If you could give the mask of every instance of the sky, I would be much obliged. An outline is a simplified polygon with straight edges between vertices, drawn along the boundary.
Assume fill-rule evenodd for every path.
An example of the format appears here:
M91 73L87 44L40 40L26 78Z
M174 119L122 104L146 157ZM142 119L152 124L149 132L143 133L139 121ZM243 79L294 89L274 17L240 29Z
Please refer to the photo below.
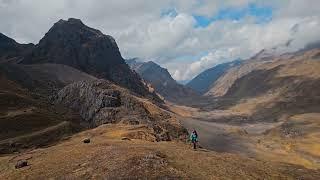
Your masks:
M146 0L47 0L0 0L0 32L12 38L21 43L38 43L51 26L60 19L79 18L87 25L114 37L124 58L130 58L137 57L144 61L152 60L169 70L174 79L178 81L186 81L191 79L201 72L218 64L238 59L247 59L263 49L271 49L289 43L289 47L281 48L283 52L295 51L310 43L320 40L320 0L192 0L162 0L156 1Z

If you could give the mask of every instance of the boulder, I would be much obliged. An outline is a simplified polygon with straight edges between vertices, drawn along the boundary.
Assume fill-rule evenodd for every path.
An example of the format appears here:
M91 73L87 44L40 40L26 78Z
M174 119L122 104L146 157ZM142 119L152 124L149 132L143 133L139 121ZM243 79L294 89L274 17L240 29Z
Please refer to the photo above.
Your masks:
M88 138L87 138L83 140L83 143L90 143L92 141Z
M127 137L122 137L122 140L131 141L131 139Z
M15 168L17 169L27 166L28 166L28 164L27 160L20 160L16 163Z

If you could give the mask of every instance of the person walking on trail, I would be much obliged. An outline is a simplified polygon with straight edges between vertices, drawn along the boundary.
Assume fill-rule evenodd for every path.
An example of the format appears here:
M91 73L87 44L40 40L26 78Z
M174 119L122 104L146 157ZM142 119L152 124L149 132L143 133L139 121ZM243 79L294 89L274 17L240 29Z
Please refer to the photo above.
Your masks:
M193 131L190 136L190 139L193 145L193 148L196 149L197 148L198 136L198 132L197 134L196 130L193 130Z

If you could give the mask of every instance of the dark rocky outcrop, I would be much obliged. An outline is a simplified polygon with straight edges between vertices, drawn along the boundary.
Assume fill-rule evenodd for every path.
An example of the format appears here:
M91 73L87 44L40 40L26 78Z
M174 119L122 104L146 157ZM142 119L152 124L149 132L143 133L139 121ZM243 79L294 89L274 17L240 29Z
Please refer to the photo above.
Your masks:
M55 102L57 104L61 104L79 113L83 120L82 124L90 127L94 127L108 123L113 123L140 124L146 124L152 131L157 140L170 140L173 138L177 138L182 135L185 135L186 131L180 124L175 124L170 122L172 117L169 113L157 107L145 99L141 99L134 96L127 90L117 86L106 80L97 80L95 81L84 81L73 83L65 87L57 95Z
M1 126L0 131L0 153L11 153L31 148L47 146L82 130L106 123L114 123L123 122L127 124L144 124L149 128L144 137L151 137L156 140L170 140L186 133L180 124L171 123L172 118L169 113L152 104L162 102L156 94L151 93L138 74L131 70L122 57L113 38L103 34L99 31L85 26L80 20L71 19L67 21L61 20L55 24L37 45L22 45L0 33L0 122ZM130 138L142 136L138 134L131 134ZM156 113L152 111L158 109ZM97 80L100 78L105 80Z
M149 96L154 98L158 98L154 95L152 95L141 81L139 75L130 70L130 69L122 57L114 38L108 35L105 35L98 30L89 27L83 24L80 20L71 18L66 21L62 19L53 25L53 26L40 41L33 50L33 51L26 56L21 63L26 64L51 63L58 64L62 64L70 66L80 70L96 77L107 79L136 93L143 96Z

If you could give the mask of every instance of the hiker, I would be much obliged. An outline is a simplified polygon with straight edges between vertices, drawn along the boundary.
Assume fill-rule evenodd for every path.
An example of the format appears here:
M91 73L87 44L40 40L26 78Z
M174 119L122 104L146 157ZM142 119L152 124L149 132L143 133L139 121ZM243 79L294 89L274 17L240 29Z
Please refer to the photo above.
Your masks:
M193 147L195 150L197 145L198 139L198 135L196 131L197 130L193 130L192 135L191 133L190 139L193 145Z
M194 129L193 128L193 133L195 133L197 140L198 138L198 134L196 130Z

